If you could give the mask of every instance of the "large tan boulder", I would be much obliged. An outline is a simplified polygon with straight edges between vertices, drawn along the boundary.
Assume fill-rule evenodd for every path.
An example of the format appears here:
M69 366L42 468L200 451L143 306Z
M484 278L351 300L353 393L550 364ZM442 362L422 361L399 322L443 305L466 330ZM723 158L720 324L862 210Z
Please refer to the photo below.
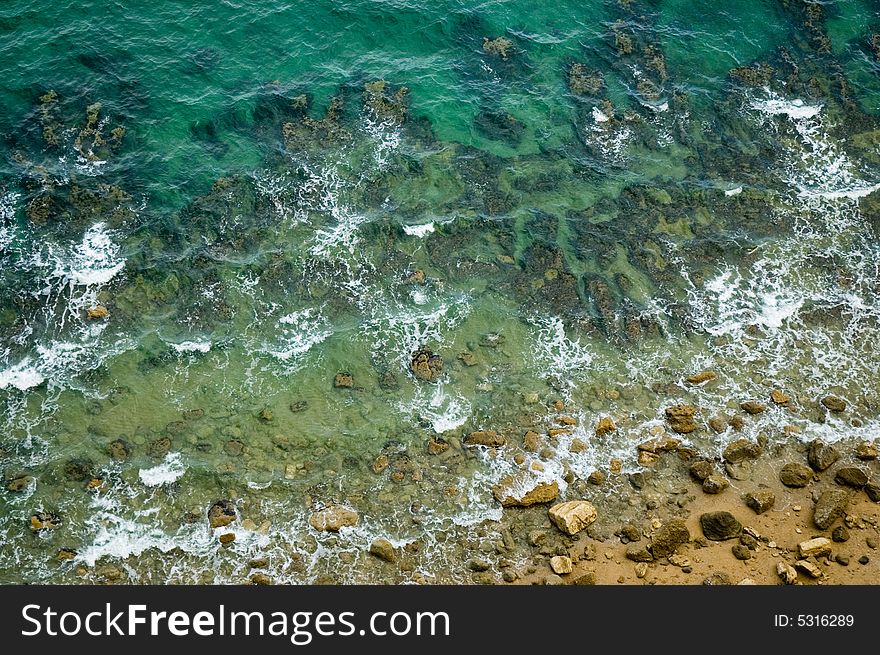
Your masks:
M562 531L569 535L573 535L583 530L595 521L598 515L595 507L590 502L582 500L577 500L560 503L555 505L549 509L549 516L552 522Z

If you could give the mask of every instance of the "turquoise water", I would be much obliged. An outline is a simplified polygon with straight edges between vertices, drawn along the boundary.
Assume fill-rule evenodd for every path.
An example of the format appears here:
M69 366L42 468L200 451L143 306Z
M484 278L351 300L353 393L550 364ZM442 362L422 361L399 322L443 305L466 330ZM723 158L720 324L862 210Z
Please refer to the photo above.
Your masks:
M870 391L878 380L877 228L880 219L880 7L870 2L629 2L386 2L48 3L9 0L0 7L0 131L4 135L0 173L0 399L3 403L0 582L235 582L247 579L249 558L268 556L267 572L277 581L463 582L471 579L462 564L512 519L492 499L491 486L510 472L560 483L563 496L604 498L612 489L585 488L581 481L618 458L625 472L639 470L633 441L662 426L663 407L679 400L699 404L704 427L688 439L709 455L740 434L707 430L705 420L779 387L796 398L790 408L775 407L746 424L746 435L791 439L781 426L797 424L804 438L874 437L878 414ZM309 514L337 502L360 513L358 526L329 535L308 527ZM407 566L391 571L365 551L378 535L405 549ZM420 348L439 354L444 366L434 380L418 379L411 361ZM236 505L236 522L211 531L205 513L220 498ZM506 433L504 448L464 447L463 436L480 428ZM816 404L828 392L848 399L846 416L827 415ZM717 381L696 389L683 378L703 368L720 372ZM600 439L592 430L600 416L614 416L619 431ZM526 429L538 431L547 450L535 455L521 441ZM571 434L549 435L560 414L578 418ZM54 528L36 529L30 518L38 512L54 516ZM220 548L217 537L234 530L236 542ZM574 438L589 443L587 451L568 450Z

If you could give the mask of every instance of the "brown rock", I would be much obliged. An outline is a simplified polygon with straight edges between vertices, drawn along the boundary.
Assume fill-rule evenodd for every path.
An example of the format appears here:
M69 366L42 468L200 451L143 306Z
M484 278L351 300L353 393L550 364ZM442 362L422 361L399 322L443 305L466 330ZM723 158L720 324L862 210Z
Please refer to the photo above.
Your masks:
M614 421L609 417L603 417L599 419L599 420L595 428L595 434L598 436L603 436L615 431L616 427Z
M540 443L539 436L536 432L530 430L525 433L523 440L523 445L524 449L530 452L537 452L540 447Z
M381 538L377 538L370 544L369 553L386 562L393 563L396 559L396 552L394 547L388 539Z
M833 395L827 395L820 400L821 404L832 412L839 413L846 410L847 404L845 400Z
M727 479L719 475L711 475L703 481L702 487L704 492L708 494L717 494L721 493L729 487L729 483Z
M838 518L844 515L849 501L849 495L845 490L839 489L830 489L823 492L815 503L813 520L816 527L822 530L828 529L834 522Z
M605 483L606 477L605 473L599 470L595 470L590 473L587 479L588 482L596 486L600 486Z
M818 578L822 577L821 569L814 563L808 560L797 560L794 565L795 569L805 573L812 578Z
M549 516L551 521L562 531L569 535L574 535L586 528L596 520L597 516L597 511L595 507L587 501L581 500L575 500L561 503L553 506L549 510Z
M233 503L228 500L219 500L210 507L207 514L210 527L213 529L226 526L236 520L236 511Z
M97 305L86 310L87 318L91 320L96 320L108 318L110 314L108 309L102 305Z
M504 507L521 506L525 507L537 504L550 503L558 497L558 485L557 481L545 482L538 481L527 473L522 472L507 476L493 487L493 494L497 501Z
M426 349L421 349L413 353L410 364L410 370L417 379L430 382L436 381L442 373L443 367L443 361L440 355Z
M874 482L870 482L864 486L864 490L868 497L871 501L876 503L880 503L880 484Z
M473 446L475 445L491 447L499 447L504 445L506 440L504 436L497 433L493 430L482 430L472 432L464 437L464 444Z
M724 511L717 511L702 514L700 517L700 525L706 538L713 541L721 541L739 537L742 532L742 525L731 513Z
M700 460L693 463L689 468L690 475L696 480L702 483L704 480L717 473L716 469L713 463L707 460Z
M30 475L22 475L9 481L6 486L7 491L15 493L21 492L27 489L33 479Z
M550 567L557 575L566 575L573 572L573 564L571 558L567 556L555 556L550 559Z
M639 451L647 452L656 454L675 451L680 445L680 440L667 436L662 436L651 439L641 443L637 447Z
M759 490L745 494L744 498L746 505L758 514L762 514L772 508L775 503L775 494L769 490Z
M786 406L790 404L791 398L788 394L779 389L774 389L771 393L771 398L772 402L778 405L782 406Z
M696 412L696 407L690 405L680 404L666 408L665 413L667 421L672 430L680 434L688 434L696 430L698 427L694 419Z
M449 443L444 440L437 438L431 438L428 443L428 450L429 454L434 455L439 455L448 450L449 448Z
M801 488L806 486L811 482L813 474L812 470L808 467L799 463L789 463L782 467L779 474L779 478L783 485L792 488Z
M758 458L762 454L762 449L759 444L744 438L740 438L730 443L723 451L723 456L726 461L733 463L739 463L745 460L753 460Z
M372 464L372 469L374 473L379 474L383 472L390 464L390 458L384 454L380 454L376 458Z
M861 460L870 460L877 459L878 455L878 450L877 445L873 442L864 441L858 444L856 451L856 457Z
M336 374L334 378L333 385L336 388L353 388L353 377L350 373L346 372L341 372Z
M727 419L721 416L712 416L708 422L709 426L714 432L718 433L722 433L727 429L728 425Z
M61 526L61 520L59 516L55 514L41 511L33 514L30 518L30 526L33 531L53 530Z
M634 543L629 545L626 550L625 553L626 558L635 562L651 562L655 559L652 554L648 549L646 545Z
M653 556L657 558L668 557L676 552L677 548L690 540L690 533L684 521L677 519L672 519L663 524L652 536L652 544L651 549Z
M840 455L837 449L819 439L815 439L809 444L808 451L808 461L811 467L817 471L824 471L834 464L839 459Z
M559 416L556 420L558 424L566 426L574 426L578 425L578 420L571 416L562 415L564 416Z
M846 466L841 468L836 472L835 481L838 484L859 489L865 486L869 479L867 472L858 467L852 466Z
M657 463L660 459L660 455L651 452L643 451L639 451L638 456L638 460L639 465L644 466L652 466Z
M742 410L751 415L755 415L764 412L767 408L766 404L756 401L747 401L740 404Z
M814 557L818 557L823 555L827 555L831 553L831 541L824 537L818 537L798 543L798 550L800 558Z
M225 533L219 536L219 540L220 544L225 546L234 542L236 538L235 533Z
M702 371L691 375L686 378L686 380L689 384L696 385L702 384L717 377L716 373L712 371Z
M573 454L578 454L586 451L588 447L586 443L578 438L574 438L569 447L569 452Z
M264 586L268 586L273 584L271 577L264 573L256 572L250 576L250 581L253 585Z
M127 441L120 438L111 442L108 446L109 456L116 461L123 461L128 459L131 454L131 448Z
M309 524L317 531L338 532L341 528L354 526L358 523L359 517L357 512L341 505L332 505L310 515L309 520Z
M777 563L776 571L778 576L782 579L785 584L790 585L794 584L797 579L797 571L790 565L781 561Z

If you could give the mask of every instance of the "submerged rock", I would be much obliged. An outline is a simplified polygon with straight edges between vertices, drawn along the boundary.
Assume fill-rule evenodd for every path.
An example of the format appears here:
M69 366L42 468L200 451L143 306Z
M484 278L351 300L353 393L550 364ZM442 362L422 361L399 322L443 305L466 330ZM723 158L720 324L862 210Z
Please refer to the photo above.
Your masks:
M516 506L525 507L537 504L549 503L556 499L559 490L557 481L548 482L539 481L524 471L516 474L507 476L493 487L493 494L497 501L504 507L511 507Z
M62 523L60 516L51 512L40 511L31 515L30 520L30 526L33 531L53 530L59 527Z
M420 349L413 353L410 364L410 370L417 379L424 381L432 382L437 380L441 374L443 369L443 361L440 355L426 349Z
M793 488L801 488L806 486L812 481L813 471L805 465L798 463L789 463L782 467L779 474L779 478L783 485Z
M756 401L747 401L740 404L742 410L751 415L755 415L764 412L767 408L766 404Z
M394 547L391 542L384 538L376 538L371 544L369 548L369 553L386 562L393 563L396 559L396 552Z
M738 463L748 460L753 460L758 458L762 454L762 449L760 445L747 439L742 438L732 442L724 449L723 456L727 462Z
M236 520L236 512L234 504L228 500L219 500L210 507L207 513L209 524L212 529L226 526Z
M694 419L697 408L691 405L681 404L665 408L666 419L672 430L680 434L688 434L696 430L698 427Z
M472 432L464 437L464 441L465 445L475 445L491 447L502 447L506 442L504 435L499 434L492 430L481 430Z
M482 43L482 49L484 53L497 56L506 61L513 52L514 46L512 40L500 36L491 39L485 36Z
M847 404L845 400L833 395L827 395L821 399L820 403L830 411L836 413L840 413L846 410Z
M353 381L353 377L350 373L346 372L340 372L335 375L333 383L334 388L352 388L354 385Z
M310 515L309 519L309 523L316 531L337 532L344 527L350 527L354 526L358 523L359 517L357 512L341 505L331 505Z
M686 378L686 382L692 385L698 385L714 379L718 376L715 372L706 370L708 371L702 371L691 375Z

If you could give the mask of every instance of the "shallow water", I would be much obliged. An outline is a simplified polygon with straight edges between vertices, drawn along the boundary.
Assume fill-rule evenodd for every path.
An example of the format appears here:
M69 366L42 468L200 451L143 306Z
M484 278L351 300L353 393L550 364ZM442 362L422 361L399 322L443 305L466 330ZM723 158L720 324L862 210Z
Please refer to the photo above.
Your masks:
M249 558L268 555L266 570L276 581L464 582L471 578L460 562L498 538L502 513L490 490L507 473L528 469L535 480L558 480L563 494L600 498L614 491L578 483L619 458L625 473L639 469L634 444L662 426L663 408L681 400L699 405L701 428L686 439L708 456L741 434L770 440L877 436L878 239L880 220L880 36L880 7L871 2L728 2L720 12L710 2L457 2L233 3L192 10L175 3L128 5L10 2L0 7L0 127L5 135L0 179L0 392L6 426L0 437L4 484L0 497L0 581L235 582L247 578ZM742 431L711 432L705 421L778 388L793 396L792 404L749 417ZM359 512L358 526L331 536L308 527L309 513L333 502ZM541 456L522 449L522 435L531 427L544 435L561 414L579 420L572 433L543 438ZM392 572L364 551L379 535L404 548L406 566ZM413 376L409 361L420 347L439 353L445 365L437 381ZM462 436L480 428L506 432L508 445L497 450L461 447ZM205 513L218 498L234 501L239 520L213 532ZM845 414L829 414L817 401L830 392L848 401ZM59 527L34 531L30 518L36 511L55 514ZM698 388L683 381L699 370L715 370L719 378ZM600 416L614 416L618 431L598 438L593 429ZM237 540L221 549L217 536L231 529ZM449 445L439 456L427 451L432 438ZM574 438L590 447L572 454ZM99 305L110 315L88 318Z

